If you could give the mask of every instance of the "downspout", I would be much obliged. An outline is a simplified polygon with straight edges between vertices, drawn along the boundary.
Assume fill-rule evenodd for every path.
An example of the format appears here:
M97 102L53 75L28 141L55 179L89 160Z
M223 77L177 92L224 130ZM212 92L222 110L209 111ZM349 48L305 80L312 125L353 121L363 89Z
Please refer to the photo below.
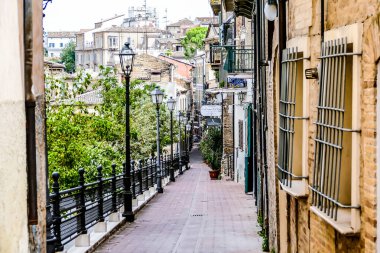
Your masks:
M237 160L235 154L235 94L236 93L232 92L232 118L233 116L232 123L233 121L232 125L233 145L232 152L234 161L233 164L233 174L234 172L233 178L237 180L238 180L236 176L235 178L235 163L237 163Z
M321 25L321 45L324 41L325 26L324 17L324 8L325 10L324 4L324 0L321 0L321 21L320 19ZM322 64L322 61L321 62Z
M278 49L279 69L279 90L281 90L282 78L282 71L283 51L286 47L287 36L286 31L286 1L284 0L279 0L278 3L278 26L279 24L278 34L279 40L278 45L279 51ZM287 204L287 213L288 215L290 208L290 199L287 195L287 200L286 198ZM278 248L281 250L280 236L277 239ZM289 240L290 235L289 232L286 236L287 240ZM287 215L286 219L289 223L289 216ZM276 219L279 221L279 218ZM289 248L286 249L289 251ZM310 243L310 238L309 241Z
M28 193L27 197L28 211L28 225L38 225L37 200L37 184L36 161L36 136L35 121L36 99L32 91L33 87L32 77L33 57L33 17L32 0L24 0L24 25L23 23L24 31L24 75L25 97L26 123L26 144L27 166L27 189Z
M258 197L258 185L257 180L258 174L258 170L257 161L258 163L257 154L257 102L256 104L257 96L257 82L258 78L257 71L258 66L257 61L258 50L257 45L258 34L257 17L257 3L255 7L256 12L253 16L252 23L252 30L254 30L255 31L254 36L252 40L253 41L254 55L254 59L253 82L252 86L253 92L253 133L253 168L254 188L255 204L257 207L258 201L257 202Z

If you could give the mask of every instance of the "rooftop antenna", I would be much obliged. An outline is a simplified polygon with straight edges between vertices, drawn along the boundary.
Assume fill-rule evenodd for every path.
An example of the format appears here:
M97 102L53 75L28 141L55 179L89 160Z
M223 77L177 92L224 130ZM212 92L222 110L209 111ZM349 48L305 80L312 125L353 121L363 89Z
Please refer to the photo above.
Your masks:
M144 10L144 14L145 14L144 18L145 26L144 24L145 28L144 32L145 34L144 33L145 37L144 35L145 39L145 54L147 54L148 41L147 40L147 21L148 17L147 12L147 0L144 0L144 6L143 4Z
M167 30L168 20L168 11L166 7L165 12L165 16L163 18L165 21L164 20L165 24L165 30Z

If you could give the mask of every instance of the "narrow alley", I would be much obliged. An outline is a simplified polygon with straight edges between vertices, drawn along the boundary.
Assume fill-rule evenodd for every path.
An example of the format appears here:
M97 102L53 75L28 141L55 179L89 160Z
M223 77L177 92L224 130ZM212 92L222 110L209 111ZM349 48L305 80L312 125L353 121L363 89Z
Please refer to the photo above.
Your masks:
M208 167L203 163L198 149L194 149L191 155L191 169L185 172L183 176L177 178L175 183L169 184L162 195L157 195L144 209L138 213L134 223L126 225L97 250L98 253L139 252L230 252L261 252L261 239L257 232L261 229L257 223L257 218L254 205L254 199L249 195L245 195L243 185L234 182L222 180L211 181L208 174Z

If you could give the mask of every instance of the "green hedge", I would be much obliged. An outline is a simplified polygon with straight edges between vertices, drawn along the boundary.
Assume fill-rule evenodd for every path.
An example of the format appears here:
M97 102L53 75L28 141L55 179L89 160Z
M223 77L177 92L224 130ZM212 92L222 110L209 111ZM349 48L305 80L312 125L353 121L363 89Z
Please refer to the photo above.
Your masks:
M200 150L202 154L203 158L206 162L211 168L213 170L218 170L221 168L222 148L223 145L222 140L221 130L218 128L209 128L205 133L200 143Z

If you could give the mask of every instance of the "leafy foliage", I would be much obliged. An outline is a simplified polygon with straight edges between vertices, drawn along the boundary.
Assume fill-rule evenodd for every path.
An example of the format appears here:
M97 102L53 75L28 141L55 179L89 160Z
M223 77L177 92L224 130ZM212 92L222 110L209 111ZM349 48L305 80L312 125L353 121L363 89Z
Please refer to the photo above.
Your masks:
M202 49L204 46L204 40L206 36L207 31L207 27L196 27L190 29L186 32L186 36L181 40L181 43L185 50L185 55L187 59L193 58L195 54L197 49Z
M75 71L75 44L72 40L71 42L67 44L67 45L63 50L60 56L61 60L61 63L63 63L67 72L72 73Z
M216 128L209 128L204 135L200 143L200 150L204 159L211 167L211 169L215 170L219 170L221 168L222 148L222 138L220 129Z
M93 79L90 75L79 72L72 83L51 77L46 77L46 97L49 102L47 106L47 132L49 172L56 171L60 173L60 183L62 189L78 186L78 168L84 168L86 172L86 181L90 182L96 179L96 167L101 164L105 176L110 175L112 162L118 164L118 172L122 171L121 164L125 157L125 85L119 84L115 69L100 67L101 71L97 79ZM156 109L150 99L150 92L156 86L132 80L130 87L130 109L131 157L135 160L152 156L156 149ZM90 88L101 90L102 104L95 106L91 106L75 101L75 97L86 92ZM169 131L170 127L169 114L163 104L160 111L161 149L170 143ZM175 131L179 128L174 126Z

